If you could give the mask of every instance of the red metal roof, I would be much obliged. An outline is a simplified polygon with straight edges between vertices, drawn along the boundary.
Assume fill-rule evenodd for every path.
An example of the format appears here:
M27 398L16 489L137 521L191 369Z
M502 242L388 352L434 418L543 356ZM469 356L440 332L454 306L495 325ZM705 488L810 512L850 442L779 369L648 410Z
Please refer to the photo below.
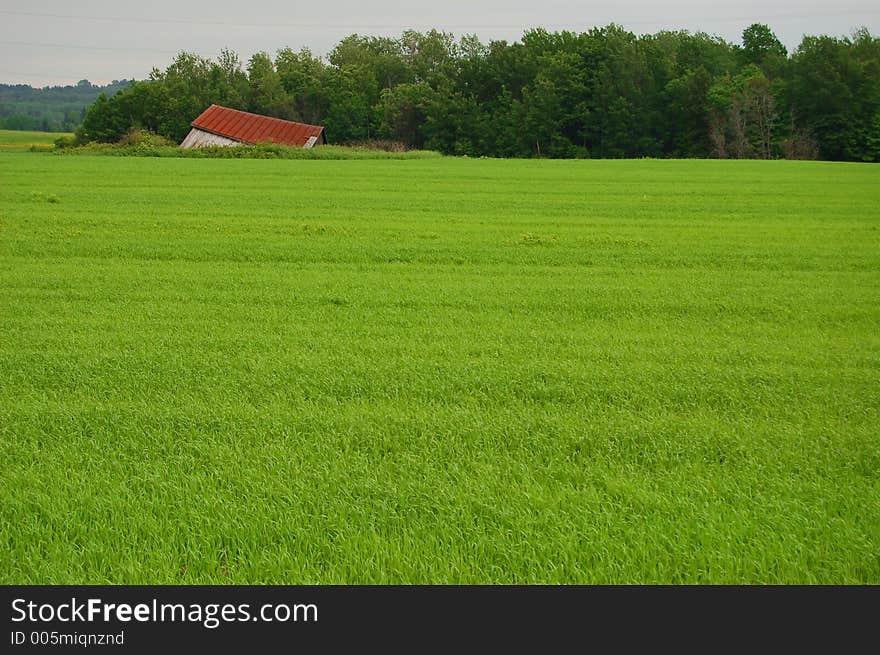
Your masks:
M304 147L311 136L320 138L324 129L322 126L316 126L245 112L216 105L212 105L190 124L198 129L250 144L269 142L285 145Z

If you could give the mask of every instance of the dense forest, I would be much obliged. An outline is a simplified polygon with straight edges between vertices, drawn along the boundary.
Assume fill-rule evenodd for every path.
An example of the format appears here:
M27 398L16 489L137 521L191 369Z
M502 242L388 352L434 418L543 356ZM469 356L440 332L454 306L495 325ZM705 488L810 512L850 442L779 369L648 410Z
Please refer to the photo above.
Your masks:
M456 40L448 33L407 31L398 38L348 36L324 60L305 50L282 49L275 54L257 53L244 65L235 53L224 50L215 61L181 52L165 71L154 69L148 80L132 84L112 97L102 93L88 111L77 135L81 141L114 141L133 128L146 129L178 141L186 135L191 121L211 103L325 126L330 143L354 143L383 139L457 155L516 157L614 157L816 158L859 161L880 161L880 40L863 29L849 37L809 36L790 54L767 25L755 24L745 29L740 45L707 34L678 31L639 36L613 25L583 33L530 30L517 42L493 41L485 44L472 35Z
M34 88L28 85L14 85L0 84L0 129L25 130L38 130L54 132L72 132L81 124L87 109L102 92L111 96L131 83L127 80L116 80L105 86L94 85L84 79L74 85Z

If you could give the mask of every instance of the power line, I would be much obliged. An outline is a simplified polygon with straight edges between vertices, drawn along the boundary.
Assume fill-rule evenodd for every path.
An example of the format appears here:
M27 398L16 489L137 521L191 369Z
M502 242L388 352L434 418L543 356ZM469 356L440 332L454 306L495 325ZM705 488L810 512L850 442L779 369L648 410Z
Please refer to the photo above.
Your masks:
M181 50L167 50L148 48L128 47L116 47L85 45L46 43L7 41L0 41L0 45L48 48L77 49L77 50L98 51L125 52L133 51L140 52L146 52L164 54L177 54Z
M168 19L152 18L142 19L113 17L79 16L33 12L21 12L0 10L0 14L8 15L92 21L121 22L141 22L191 25L196 23L217 26L236 26L269 27L269 24L247 24L216 21L209 21L185 19ZM179 49L175 50L127 46L123 47L19 41L0 41L0 45L20 47L71 49L98 52L135 52L174 55L184 51L202 54L197 49ZM342 26L337 24L334 28L343 27L357 29L371 29L387 28L404 29L404 26L378 25ZM518 28L525 29L524 25L514 26L493 25L471 25L470 27ZM863 12L846 11L838 12L832 15L844 15L857 13L880 14L880 9ZM318 25L273 23L272 27L296 26L310 28ZM649 24L654 22L644 21L629 21L623 24ZM723 19L733 21L753 19L744 17ZM548 28L558 28L558 25L544 25ZM785 14L794 18L796 14ZM331 26L321 26L330 29ZM448 25L443 27L453 27Z
M231 27L324 29L406 29L408 25L385 23L342 23L286 22L258 23L238 21L222 21L198 18L144 18L93 16L0 10L0 14L27 17L49 18L69 20L127 23L174 24L190 26L199 25ZM719 23L764 20L839 17L855 15L879 15L880 10L850 10L807 12L783 12L758 16L734 16L699 19L705 23ZM521 29L525 26L531 24L529 20L516 24L483 24L473 23L463 24L437 23L438 27L453 29ZM652 25L669 22L668 19L642 20L620 20L623 25ZM567 26L559 23L544 26L554 28ZM591 22L574 20L566 25Z
M32 72L34 71L12 71L4 69L0 69L0 74L5 75L19 76L38 75L64 76L68 76L74 74L69 72L62 73L50 71Z

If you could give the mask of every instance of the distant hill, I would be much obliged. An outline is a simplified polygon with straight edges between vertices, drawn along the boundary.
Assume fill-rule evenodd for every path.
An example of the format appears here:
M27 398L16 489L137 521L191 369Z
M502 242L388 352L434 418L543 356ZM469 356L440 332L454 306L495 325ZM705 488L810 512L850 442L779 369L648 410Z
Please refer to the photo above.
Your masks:
M94 102L100 93L105 93L108 97L131 84L131 80L116 80L105 86L94 85L84 78L75 85L34 88L28 85L16 85L0 84L0 129L21 130L33 130L57 132L71 132L80 124L87 108Z

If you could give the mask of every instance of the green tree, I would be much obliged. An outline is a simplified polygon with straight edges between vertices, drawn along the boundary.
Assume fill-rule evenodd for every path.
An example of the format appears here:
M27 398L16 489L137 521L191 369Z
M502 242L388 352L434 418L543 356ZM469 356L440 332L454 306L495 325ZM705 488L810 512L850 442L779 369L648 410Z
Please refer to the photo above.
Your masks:
M384 113L383 130L385 136L403 143L409 147L421 149L425 143L425 136L423 128L426 118L426 111L433 98L433 91L429 85L423 82L411 84L401 84L392 89L387 89L382 92L382 101Z
M742 35L742 55L744 64L751 64L761 67L768 58L787 58L787 51L785 47L779 40L768 25L756 23L746 28Z
M179 141L189 131L191 121L211 103L322 125L333 143L350 143L385 137L454 154L505 156L600 157L673 156L762 157L789 156L874 161L878 158L880 115L880 41L866 30L857 30L850 38L806 37L791 57L769 26L755 23L744 30L741 47L706 34L670 30L640 37L614 24L587 32L527 30L518 42L492 41L485 44L471 34L455 42L449 33L406 31L397 38L351 35L341 40L325 60L306 50L281 49L274 60L265 52L252 56L245 71L236 54L225 49L215 61L181 51L165 70L153 70L149 79L98 99L82 117L81 138L114 140L133 127L142 127ZM36 114L24 103L9 111L2 93L21 94L0 85L0 117L4 124L57 128L65 121L79 122L78 108L54 115ZM77 93L96 93L93 86L80 83Z
M112 142L117 140L129 129L130 124L126 117L119 111L119 103L107 98L105 94L101 93L93 104L88 110L82 124L77 131L78 141L85 142L95 141L100 142Z
M278 73L270 56L264 52L258 52L250 58L247 69L250 91L248 105L249 111L260 114L286 119L295 119L295 111L292 103L282 84Z
M325 64L306 48L294 53L290 48L284 48L277 53L275 64L281 84L293 105L294 113L297 119L310 124L320 124L327 115L330 107L330 96L328 90L328 76Z
M865 30L858 30L853 38L805 37L793 57L789 95L792 114L796 125L816 140L821 156L826 159L871 161L876 160L869 145L876 132L875 116L880 108L880 41Z

